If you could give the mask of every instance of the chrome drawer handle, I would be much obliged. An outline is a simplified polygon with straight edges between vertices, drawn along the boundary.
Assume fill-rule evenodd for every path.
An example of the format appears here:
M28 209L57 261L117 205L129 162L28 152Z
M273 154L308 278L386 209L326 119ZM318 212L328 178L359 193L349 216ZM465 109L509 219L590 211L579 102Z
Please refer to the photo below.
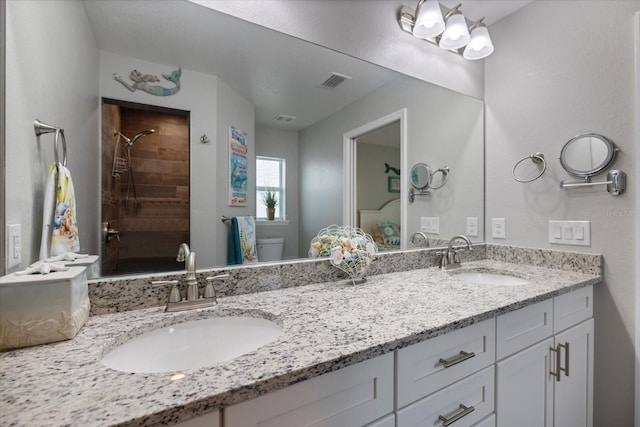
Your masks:
M559 366L558 371L563 371L565 372L565 376L569 376L569 342L564 343L566 344L558 344L558 348L563 347L565 350L565 367L563 368L558 365ZM560 352L560 349L557 351Z
M556 372L550 371L550 373L556 380L558 383L561 379L561 372L565 372L565 376L569 376L569 362L570 358L569 353L569 341L564 344L558 344L556 348L550 348L551 351L555 353L556 363ZM565 348L565 368L562 367L561 358L561 348Z
M550 350L551 351L555 353L555 363L557 371L555 372L554 373L551 369L549 373L553 377L555 377L557 383L561 380L560 367L561 361L561 357L560 350L557 348L551 347Z
M470 352L460 351L461 352L457 355L449 359L439 359L439 362L445 367L443 368L448 368L452 366L462 362L473 357L475 357L475 353L474 352Z
M459 420L474 411L476 409L472 406L467 407L460 403L458 408L462 410L449 418L445 417L446 416L439 415L439 420L443 421L443 426L448 426Z

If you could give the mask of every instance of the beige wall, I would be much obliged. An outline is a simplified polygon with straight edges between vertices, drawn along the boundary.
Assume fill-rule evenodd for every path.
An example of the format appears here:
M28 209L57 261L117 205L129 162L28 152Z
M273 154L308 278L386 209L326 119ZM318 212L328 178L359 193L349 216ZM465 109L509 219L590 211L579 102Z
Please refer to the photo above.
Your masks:
M634 78L633 13L640 9L639 1L561 1L539 0L492 26L490 31L497 51L485 61L486 144L486 225L489 242L603 254L605 261L605 283L595 288L595 426L632 426L634 413L634 365L635 267L639 254L635 253L634 236L639 214L634 209L638 190L634 184L636 180L634 120ZM588 189L563 190L559 186L560 180L575 180L561 168L558 159L563 144L576 134L590 131L600 133L612 139L621 150L614 166L629 175L629 189L623 196L611 197L602 186ZM587 220L591 222L592 247L548 245L548 220ZM530 184L518 184L510 176L514 162L537 150L544 153L549 165L544 177ZM507 240L492 240L490 236L491 217L506 217ZM593 180L604 180L603 174Z

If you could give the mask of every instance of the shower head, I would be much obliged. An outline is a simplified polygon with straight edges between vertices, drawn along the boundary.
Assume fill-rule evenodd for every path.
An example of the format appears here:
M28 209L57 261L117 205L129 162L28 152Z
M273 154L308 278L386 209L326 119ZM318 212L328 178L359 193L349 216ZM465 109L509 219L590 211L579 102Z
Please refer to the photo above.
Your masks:
M144 136L154 133L156 131L153 129L149 129L141 132L140 132L133 137L132 137L130 143L129 141L129 145L133 145L138 139Z

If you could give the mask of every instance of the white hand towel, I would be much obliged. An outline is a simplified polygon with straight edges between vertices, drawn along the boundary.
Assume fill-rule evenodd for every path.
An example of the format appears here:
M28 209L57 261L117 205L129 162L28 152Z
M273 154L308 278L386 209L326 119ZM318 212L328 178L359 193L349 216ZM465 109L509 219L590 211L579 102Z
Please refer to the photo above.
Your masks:
M80 247L76 215L75 193L70 171L59 162L57 166L53 165L50 170L46 185L43 213L43 224L40 255L41 260L54 256L79 251Z

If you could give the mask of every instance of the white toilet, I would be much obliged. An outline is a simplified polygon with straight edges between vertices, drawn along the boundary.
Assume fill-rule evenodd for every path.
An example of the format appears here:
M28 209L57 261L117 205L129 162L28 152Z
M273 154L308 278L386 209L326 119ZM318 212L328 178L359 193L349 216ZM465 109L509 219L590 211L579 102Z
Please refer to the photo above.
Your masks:
M257 243L258 259L260 262L267 261L271 261L282 260L283 255L284 243L284 237L277 237L275 238L269 238L257 239Z

